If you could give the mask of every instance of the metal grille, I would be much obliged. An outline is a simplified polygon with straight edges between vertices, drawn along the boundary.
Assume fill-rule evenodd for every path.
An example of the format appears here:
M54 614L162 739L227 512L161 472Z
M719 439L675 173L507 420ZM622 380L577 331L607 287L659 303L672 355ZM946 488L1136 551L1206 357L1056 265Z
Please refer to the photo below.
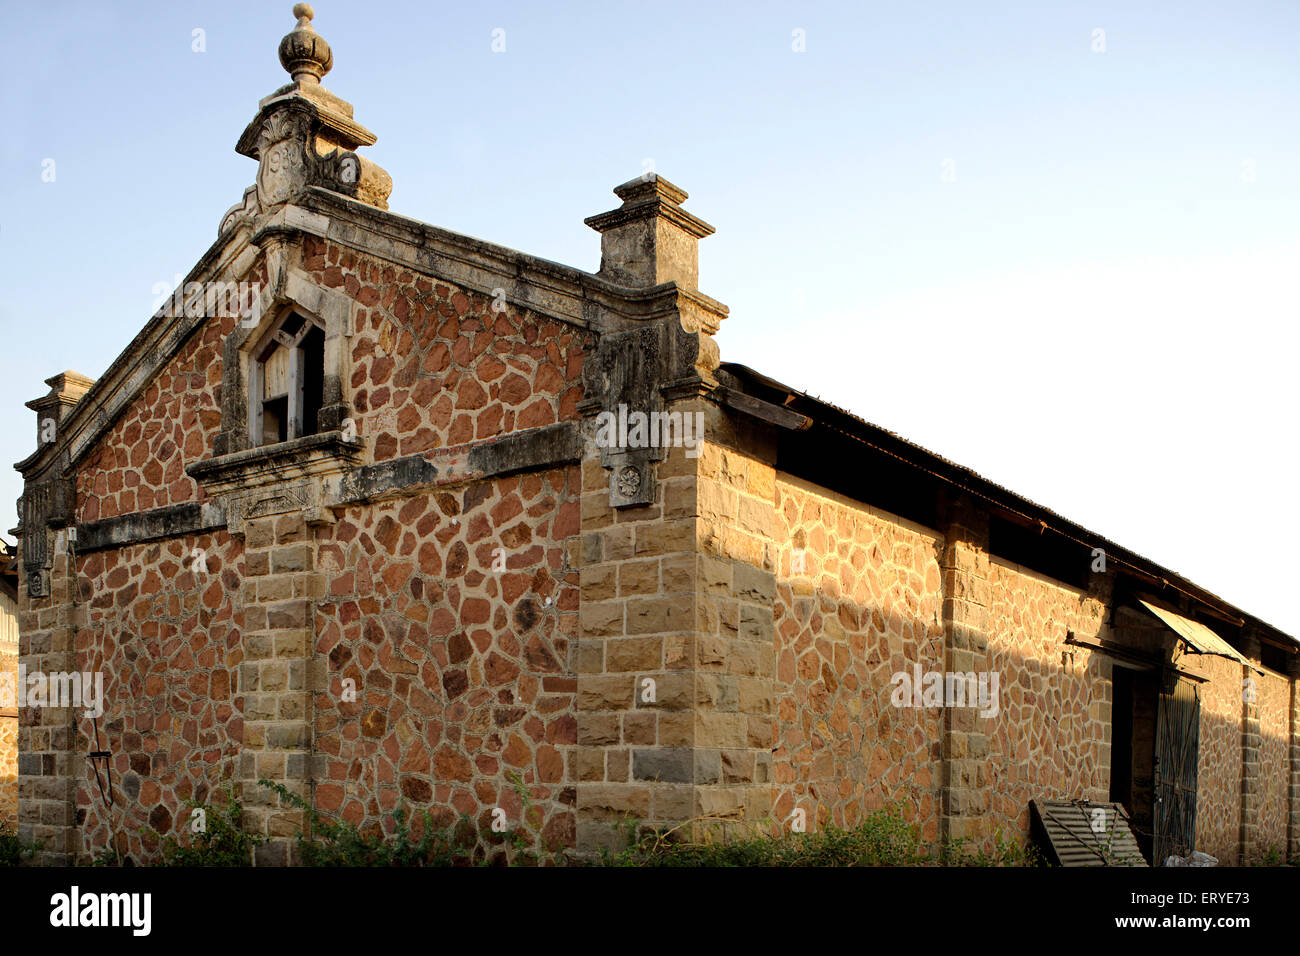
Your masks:
M1197 688L1188 681L1178 681L1172 694L1160 694L1157 727L1154 776L1155 800L1155 828L1152 863L1160 866L1171 855L1185 856L1193 850L1195 836L1199 735L1199 696Z

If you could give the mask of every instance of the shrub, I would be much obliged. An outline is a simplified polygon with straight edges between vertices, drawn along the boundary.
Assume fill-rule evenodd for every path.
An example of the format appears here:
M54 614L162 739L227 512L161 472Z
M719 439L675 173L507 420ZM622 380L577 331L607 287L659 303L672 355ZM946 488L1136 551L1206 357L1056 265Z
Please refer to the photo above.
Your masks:
M220 805L199 803L190 799L185 802L191 811L202 810L205 818L205 828L197 833L190 832L188 845L183 845L173 836L165 837L162 846L162 866L206 867L246 867L252 865L252 856L256 848L265 842L262 837L242 831L243 811L231 785L224 788L225 801Z
M311 824L311 837L299 831L297 838L299 857L304 865L326 867L433 867L507 865L528 865L536 861L527 850L528 840L517 830L501 834L488 832L481 835L490 843L500 843L503 851L493 854L484 848L472 821L462 814L456 823L447 827L437 827L428 809L422 812L422 833L416 838L401 807L391 812L396 825L391 836L378 832L363 833L355 825L321 815L302 798L282 784L263 779L258 782L275 792L283 803L302 811Z
M691 841L683 838L685 824L666 830L644 829L629 821L624 827L628 845L616 853L603 848L596 865L610 866L689 867L833 867L934 865L957 866L1037 865L1039 861L1034 849L1004 839L999 831L992 851L969 850L961 840L939 845L928 845L921 840L918 827L905 821L896 807L875 811L859 824L848 829L828 825L813 833L784 833L780 836L759 835L732 839ZM715 831L721 824L703 820L689 822Z
M0 867L15 867L31 857L43 847L40 841L24 843L20 840L16 831L8 822L0 822Z

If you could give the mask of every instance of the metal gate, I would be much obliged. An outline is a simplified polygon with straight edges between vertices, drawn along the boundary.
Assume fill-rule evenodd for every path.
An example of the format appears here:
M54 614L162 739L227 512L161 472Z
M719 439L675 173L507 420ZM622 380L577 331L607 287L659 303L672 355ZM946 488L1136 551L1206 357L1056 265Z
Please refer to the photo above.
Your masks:
M1152 866L1161 866L1170 855L1184 856L1192 852L1195 836L1199 732L1199 691L1190 681L1178 680L1172 694L1160 693L1157 717L1154 774L1155 818Z

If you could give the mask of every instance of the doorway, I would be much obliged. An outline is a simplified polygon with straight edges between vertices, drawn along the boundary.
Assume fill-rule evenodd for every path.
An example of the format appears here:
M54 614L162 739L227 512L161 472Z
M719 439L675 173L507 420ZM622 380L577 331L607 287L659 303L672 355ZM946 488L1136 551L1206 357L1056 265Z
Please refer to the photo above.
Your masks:
M1170 855L1185 856L1194 849L1197 800L1199 735L1199 690L1191 681L1172 677L1173 687L1159 698L1155 754L1155 824L1153 865L1161 865Z
M1135 669L1117 663L1113 671L1110 801L1122 804L1129 815L1131 828L1144 858L1152 860L1156 822L1155 771L1159 689L1159 672L1152 669Z

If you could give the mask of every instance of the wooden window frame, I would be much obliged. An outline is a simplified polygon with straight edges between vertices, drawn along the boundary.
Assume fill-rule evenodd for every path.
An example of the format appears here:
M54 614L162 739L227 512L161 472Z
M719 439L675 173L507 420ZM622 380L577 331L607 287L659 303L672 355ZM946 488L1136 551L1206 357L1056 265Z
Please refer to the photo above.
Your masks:
M289 379L287 395L286 428L286 440L293 440L307 434L314 434L317 429L305 430L303 419L306 352L303 343L314 327L325 337L327 329L321 321L296 309L290 309L274 323L250 354L249 379L249 436L252 447L261 447L281 443L277 440L266 442L263 429L266 399L263 395L264 364L277 347L289 349ZM292 336L283 329L294 317L301 321L301 326Z

